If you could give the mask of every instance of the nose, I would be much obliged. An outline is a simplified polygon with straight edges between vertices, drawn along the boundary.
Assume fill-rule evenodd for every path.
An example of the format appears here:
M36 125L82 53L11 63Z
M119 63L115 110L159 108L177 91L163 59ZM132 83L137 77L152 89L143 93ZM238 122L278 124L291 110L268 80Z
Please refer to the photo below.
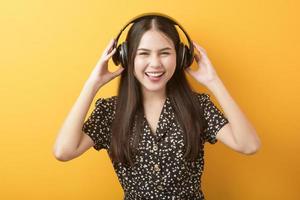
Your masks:
M153 68L157 67L161 67L161 61L159 56L155 54L156 55L152 55L150 58L149 65L151 67L155 67Z

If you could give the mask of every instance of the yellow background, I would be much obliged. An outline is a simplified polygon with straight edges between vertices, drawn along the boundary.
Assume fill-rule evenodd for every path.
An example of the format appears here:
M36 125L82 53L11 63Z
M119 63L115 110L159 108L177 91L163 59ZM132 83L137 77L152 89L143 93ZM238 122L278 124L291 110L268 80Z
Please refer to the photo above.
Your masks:
M80 157L68 162L60 162L53 157L52 148L59 129L79 94L85 82L110 39L115 36L129 19L144 12L161 12L171 16L179 21L187 31L191 38L205 48L210 59L229 92L256 128L262 142L262 148L257 154L250 156L240 154L228 148L220 142L214 145L206 144L205 170L202 181L203 190L207 200L234 200L299 199L300 193L299 186L300 176L299 117L300 89L299 74L300 70L299 52L300 48L299 31L300 6L297 0L255 0L241 1L237 0L183 1L144 0L126 1L77 1L44 1L22 0L24 1L1 1L0 8L1 35L0 39L1 95L1 130L0 199L73 199L122 199L123 193L111 164L105 151L89 150ZM116 95L117 78L105 86L97 93L89 112L94 108L95 98ZM189 81L200 91L208 91L193 80ZM110 60L109 67L113 72L116 68Z

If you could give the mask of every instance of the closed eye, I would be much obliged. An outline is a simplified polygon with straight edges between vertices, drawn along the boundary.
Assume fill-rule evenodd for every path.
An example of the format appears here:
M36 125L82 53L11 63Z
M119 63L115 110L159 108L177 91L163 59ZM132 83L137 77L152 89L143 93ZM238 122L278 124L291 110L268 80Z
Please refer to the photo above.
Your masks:
M148 53L139 53L139 55L148 55ZM169 53L168 52L164 52L161 54L169 55Z

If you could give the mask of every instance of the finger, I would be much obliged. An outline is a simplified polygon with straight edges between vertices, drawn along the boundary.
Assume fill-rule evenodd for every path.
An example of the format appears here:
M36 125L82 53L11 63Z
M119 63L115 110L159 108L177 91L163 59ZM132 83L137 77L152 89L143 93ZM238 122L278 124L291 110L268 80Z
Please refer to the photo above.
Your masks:
M201 61L200 60L200 56L196 53L195 52L194 56L197 62Z
M110 43L110 49L113 49L114 48L115 40L114 38L113 38Z
M204 50L200 49L197 51L199 52L199 56L200 58L205 57L207 56L206 52Z
M124 68L121 66L119 66L119 69L114 72L113 73L113 77L116 77L122 73L122 71L126 68Z
M195 51L200 53L201 50L200 49L197 45L194 45L194 48L197 50Z
M195 42L193 40L193 44L197 50L199 49L199 45Z
M188 73L189 72L191 71L191 68L189 67L185 69Z
M194 41L191 42L196 46L199 45Z
M201 47L197 47L201 50L198 51L202 54L207 54L205 49Z
M206 53L206 50L198 44L195 42L193 42L193 43L198 51L204 53Z
M112 51L105 56L105 60L107 60L112 57L112 55L116 52L116 48L115 47Z
M193 43L196 48L200 48L200 45L194 41L193 42Z
M193 74L193 72L191 68L190 67L186 69L186 72L192 76Z
M107 54L112 50L114 42L114 39L111 39L108 45L105 50L105 54Z

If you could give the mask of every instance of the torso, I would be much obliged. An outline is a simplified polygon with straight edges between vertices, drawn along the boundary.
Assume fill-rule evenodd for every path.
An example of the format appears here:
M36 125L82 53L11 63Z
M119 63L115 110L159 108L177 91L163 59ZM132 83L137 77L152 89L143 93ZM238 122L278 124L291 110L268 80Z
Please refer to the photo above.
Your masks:
M144 116L148 123L143 125L138 149L139 151L135 158L137 163L131 167L118 163L113 163L113 165L125 194L124 200L147 199L163 199L167 200L176 199L184 199L203 200L205 199L201 189L201 179L204 168L204 143L200 146L201 150L198 158L194 161L187 161L184 157L185 150L184 133L177 119L173 108L170 99L163 106L162 102L150 105L144 106ZM116 112L117 98L109 98L102 101L98 101L97 109L91 117L85 124L84 129L91 137L95 142L94 149L99 150L105 148L109 154L110 150L111 126ZM207 135L202 135L203 139L212 143L216 141L214 132L227 122L209 100L209 97L204 94L198 94L199 101L205 108L205 116L209 122ZM156 136L150 133L156 131ZM104 119L104 121L98 121L99 118Z
M146 118L147 121L153 134L156 135L156 131L159 118L159 114L153 114L149 115L145 114Z
M147 122L150 127L152 134L156 135L156 131L158 124L159 119L163 108L164 102L161 105L157 106L149 106L144 108L144 112Z

